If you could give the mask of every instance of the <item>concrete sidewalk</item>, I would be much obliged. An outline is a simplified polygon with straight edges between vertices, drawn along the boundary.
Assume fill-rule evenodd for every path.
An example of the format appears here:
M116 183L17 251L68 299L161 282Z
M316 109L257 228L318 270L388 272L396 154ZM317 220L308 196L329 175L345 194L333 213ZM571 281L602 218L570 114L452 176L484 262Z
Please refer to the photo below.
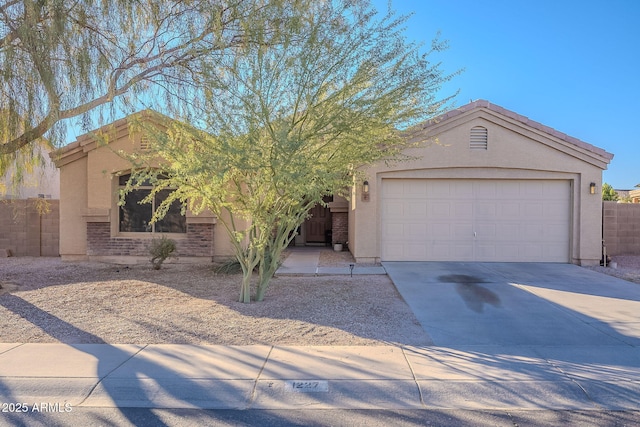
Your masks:
M66 344L4 344L0 345L0 403L24 403L30 408L45 403L59 409L79 407L104 407L243 409L432 409L508 410L513 409L590 410L640 410L640 349L636 347L610 349L602 346L579 348L514 346L418 347L379 346L375 347L226 346Z
M377 266L353 264L353 270L350 266L336 267L320 267L319 263L321 251L326 251L331 249L316 247L309 247L295 248L289 248L289 254L281 266L276 272L277 275L369 275L386 275L386 270L380 265Z

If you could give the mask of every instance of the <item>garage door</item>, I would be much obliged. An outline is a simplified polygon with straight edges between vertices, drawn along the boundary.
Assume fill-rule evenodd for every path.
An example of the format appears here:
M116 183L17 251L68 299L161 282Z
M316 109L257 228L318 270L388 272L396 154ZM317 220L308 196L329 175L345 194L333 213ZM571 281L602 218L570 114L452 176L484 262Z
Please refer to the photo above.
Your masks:
M489 261L520 262L569 262L570 216L570 182L565 180L466 180L444 179L382 179L382 220L381 258L385 261Z

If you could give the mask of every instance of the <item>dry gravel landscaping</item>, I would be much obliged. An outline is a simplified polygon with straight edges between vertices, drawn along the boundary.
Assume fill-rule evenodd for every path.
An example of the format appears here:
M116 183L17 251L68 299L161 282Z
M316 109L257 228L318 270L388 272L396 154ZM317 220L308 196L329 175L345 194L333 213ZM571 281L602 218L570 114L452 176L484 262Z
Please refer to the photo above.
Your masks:
M148 344L161 343L240 345L260 344L279 345L372 345L389 344L422 345L432 343L387 276L282 276L274 279L263 302L247 304L237 302L240 275L215 274L210 265L165 264L161 270L152 270L150 263L127 266L90 262L68 263L56 258L13 257L0 259L0 342L124 343ZM339 265L351 261L343 255L326 251L321 258L321 265Z
M0 342L123 343L148 344L162 343L240 345L260 344L277 345L429 345L431 341L387 276L283 276L275 278L263 302L248 304L237 303L240 275L215 274L210 265L165 264L162 270L152 270L150 263L127 266L92 262L68 263L56 258L0 257ZM640 256L617 257L612 259L618 263L617 269L597 267L589 268L640 284ZM338 253L328 250L321 252L320 266L346 266L353 261L348 252Z
M589 267L589 269L623 279L632 282L640 284L640 256L622 255L612 257L612 260L617 264L616 268L604 267L603 266Z

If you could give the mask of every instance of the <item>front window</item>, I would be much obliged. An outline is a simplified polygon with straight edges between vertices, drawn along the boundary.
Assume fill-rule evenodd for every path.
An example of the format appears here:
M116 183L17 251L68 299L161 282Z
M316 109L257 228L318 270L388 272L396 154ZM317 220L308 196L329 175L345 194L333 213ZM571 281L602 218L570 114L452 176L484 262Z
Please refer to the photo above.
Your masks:
M178 200L174 201L164 217L154 223L150 223L156 208L168 197L172 190L162 190L155 195L152 203L139 203L150 194L152 188L150 182L146 182L126 194L124 202L119 208L119 232L181 233L186 233L186 219L181 213L181 206ZM124 188L131 175L124 175L119 177L119 186Z

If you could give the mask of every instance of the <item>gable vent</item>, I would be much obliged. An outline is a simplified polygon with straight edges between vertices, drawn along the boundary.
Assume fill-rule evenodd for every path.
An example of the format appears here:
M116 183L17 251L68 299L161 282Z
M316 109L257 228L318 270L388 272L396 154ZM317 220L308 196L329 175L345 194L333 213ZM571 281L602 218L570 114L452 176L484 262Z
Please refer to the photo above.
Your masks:
M488 132L487 128L480 126L476 126L471 129L470 134L470 149L482 149L487 150L488 144Z
M148 136L146 135L142 135L140 141L140 150L145 151L151 150L150 149L150 141Z

